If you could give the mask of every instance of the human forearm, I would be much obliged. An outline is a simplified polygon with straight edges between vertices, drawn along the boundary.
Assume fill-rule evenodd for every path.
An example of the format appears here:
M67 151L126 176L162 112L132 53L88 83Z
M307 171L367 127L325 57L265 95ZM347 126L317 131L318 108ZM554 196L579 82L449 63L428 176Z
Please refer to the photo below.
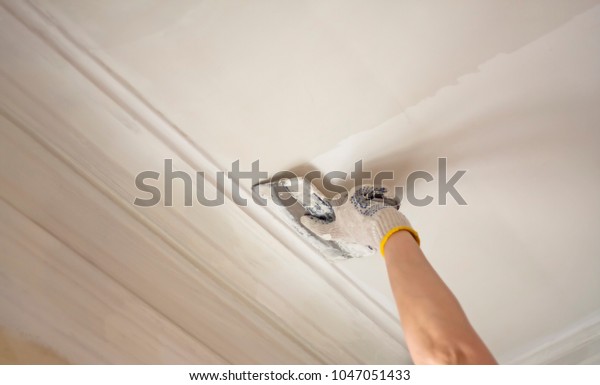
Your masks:
M401 231L392 235L385 245L385 258L392 289L397 305L408 346L415 363L437 363L496 364L493 357L472 327L457 300L429 263L414 239L408 232Z

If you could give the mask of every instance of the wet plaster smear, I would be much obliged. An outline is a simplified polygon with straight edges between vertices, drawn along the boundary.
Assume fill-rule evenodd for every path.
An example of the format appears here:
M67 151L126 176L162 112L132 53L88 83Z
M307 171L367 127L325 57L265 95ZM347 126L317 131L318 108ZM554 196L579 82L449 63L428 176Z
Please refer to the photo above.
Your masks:
M420 233L427 256L463 304L475 326L501 362L600 362L593 352L600 333L600 242L594 232L600 228L598 126L600 119L600 6L598 1L462 1L453 3L389 1L225 1L119 1L89 2L58 0L51 2L0 1L0 246L0 324L8 349L0 349L6 362L33 359L79 363L121 362L126 363L410 363L381 259L376 256L330 265L261 207L240 208L229 199L219 208L184 207L182 199L172 207L137 208L131 204L138 192L132 180L142 170L161 170L164 158L172 158L175 168L189 172L225 170L238 158L247 168L254 159L269 173L288 168L350 171L359 159L368 170L392 170L399 184L415 169L437 174L437 157L448 157L448 174L468 170L456 186L467 203L417 207L404 200L402 209ZM422 181L416 185L416 195L438 197L436 184Z

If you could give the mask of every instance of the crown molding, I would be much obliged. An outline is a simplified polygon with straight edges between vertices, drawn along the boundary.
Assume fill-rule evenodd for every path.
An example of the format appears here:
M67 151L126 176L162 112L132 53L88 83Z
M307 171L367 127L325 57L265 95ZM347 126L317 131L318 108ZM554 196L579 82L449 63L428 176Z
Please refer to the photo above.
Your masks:
M548 336L516 351L509 355L502 362L513 364L600 364L600 311L598 311L574 324L550 336Z
M29 1L4 1L2 6L50 49L59 55L98 90L108 97L119 108L172 151L179 158L193 169L205 171L209 183L216 188L216 182L213 177L221 169L206 150L189 138L183 130L171 122L164 113L151 104L101 58L98 53L93 53L83 41L83 34L56 13L50 10L51 5L44 3L33 3ZM307 242L299 238L294 231L286 226L271 212L255 205L234 209L241 220L263 229L284 248L295 256L300 262L328 285L338 298L348 302L364 321L365 327L376 325L379 330L372 333L387 341L389 351L398 350L391 358L406 360L408 355L398 321L394 314L364 292L350 279L334 266L322 259ZM320 357L325 362L335 362L337 358L318 351L314 344L257 300L244 293L242 289L232 284L225 288L251 306L268 322L281 328L287 336L301 344L316 357ZM187 259L194 259L182 245L181 241L163 232L156 224L156 219L150 219L145 211L133 213L129 208L129 213L139 222L171 244ZM32 133L54 153L60 155L64 161L77 169L77 158L60 145L63 138L47 137L41 129ZM123 207L123 198L113 185L96 174L86 172L86 178L100 190ZM218 276L221 283L227 282L229 278L196 258L192 263L203 268L210 275ZM242 187L242 198L251 199L251 191ZM231 190L226 188L226 198L231 202ZM216 249L227 252L223 245L213 245ZM357 362L364 362L361 358L354 357ZM182 218L171 218L175 223ZM312 316L304 315L307 320ZM315 329L323 329L317 325Z

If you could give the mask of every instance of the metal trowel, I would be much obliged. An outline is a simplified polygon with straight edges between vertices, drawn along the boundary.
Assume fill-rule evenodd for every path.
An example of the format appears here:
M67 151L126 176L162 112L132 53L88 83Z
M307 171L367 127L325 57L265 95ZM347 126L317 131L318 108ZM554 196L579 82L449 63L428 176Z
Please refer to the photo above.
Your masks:
M267 208L274 211L281 220L291 227L307 242L325 257L328 261L336 261L373 255L375 250L367 246L359 244L326 240L316 235L301 224L300 218L305 215L310 215L327 222L335 221L334 201L324 196L309 180L302 177L287 178L281 177L256 184L252 188L253 193L267 202Z

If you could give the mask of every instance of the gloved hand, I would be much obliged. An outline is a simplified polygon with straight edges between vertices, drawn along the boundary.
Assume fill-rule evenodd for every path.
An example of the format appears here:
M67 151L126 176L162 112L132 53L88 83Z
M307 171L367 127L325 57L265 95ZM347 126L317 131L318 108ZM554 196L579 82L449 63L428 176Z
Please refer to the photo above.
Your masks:
M399 203L397 199L388 195L387 189L383 187L376 187L369 185L364 185L355 188L337 197L331 201L335 215L335 220L328 223L323 220L310 215L306 215L300 218L302 225L323 239L337 241L363 244L375 249L379 249L382 255L386 241L394 233L398 231L409 231L418 243L421 243L418 234L412 227L410 223L403 214L398 211Z

